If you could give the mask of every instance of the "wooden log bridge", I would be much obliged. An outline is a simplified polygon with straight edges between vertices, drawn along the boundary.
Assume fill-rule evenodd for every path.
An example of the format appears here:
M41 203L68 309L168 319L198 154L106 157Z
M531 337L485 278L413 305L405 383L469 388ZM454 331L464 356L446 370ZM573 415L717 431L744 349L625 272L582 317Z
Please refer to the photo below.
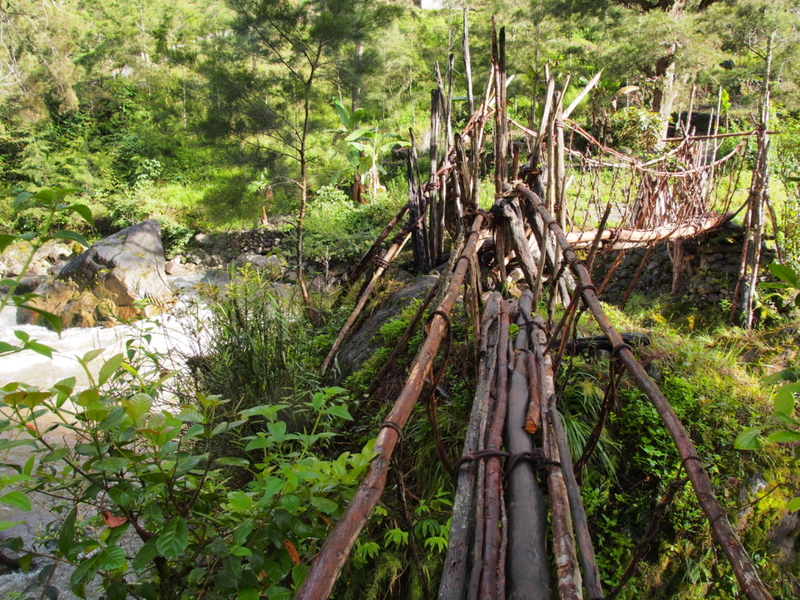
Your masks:
M688 137L661 159L633 164L632 173L642 177L631 224L608 227L611 203L594 230L566 232L575 215L568 210L569 157L575 153L565 147L564 124L579 134L584 130L566 119L600 78L596 75L567 109L561 105L568 82L559 90L548 73L539 126L522 129L531 150L527 163L520 166L520 146L510 141L508 109L504 30L492 30L492 64L481 104L474 106L465 8L464 49L471 116L461 134L452 133L453 61L431 96L430 170L426 183L412 146L407 165L409 202L384 230L358 267L358 274L374 263L355 308L320 371L326 372L355 324L377 280L410 238L416 270L426 272L441 262L446 239L452 240L448 263L382 371L381 380L431 304L423 342L392 408L377 428L375 456L364 479L319 552L294 599L301 600L328 599L356 541L384 491L391 459L423 390L433 398L444 367L433 370L442 341L450 349L450 316L462 291L478 358L475 392L460 459L453 467L455 491L447 552L438 591L438 600L612 600L636 570L637 550L618 585L604 590L580 487L581 476L609 414L603 409L580 457L570 456L555 383L565 353L581 349L575 335L581 314L589 314L604 337L586 341L585 347L607 346L611 371L604 406L610 406L622 374L634 383L656 410L679 453L678 472L685 472L717 545L729 562L742 592L749 600L768 600L772 598L717 500L702 458L666 397L637 360L632 344L641 338L623 338L605 315L589 271L603 245L636 245L662 239L694 235L724 221L709 210L707 187L693 191L689 183L707 184L721 166L720 160L676 173L684 205L664 204L669 172L649 169L649 165L678 156L685 162L702 154ZM489 213L478 208L480 177L487 173L484 131L493 116L495 205ZM407 212L410 219L379 258L380 245ZM683 480L678 478L661 506L665 506ZM582 260L571 242L586 249ZM436 434L435 410L427 410ZM446 452L439 442L438 454L446 461Z
M613 598L619 590L603 591L580 489L558 407L554 370L567 346L567 331L580 299L605 336L586 343L610 345L612 361L630 377L656 409L680 453L681 462L711 528L713 537L727 558L746 597L755 600L771 598L714 495L713 486L692 441L665 397L637 360L632 347L610 323L599 302L588 271L541 200L528 186L520 182L501 201L515 204L515 210L539 221L543 244L555 243L577 286L558 326L548 327L548 320L534 312L534 293L527 287L518 300L504 298L498 290L485 295L483 310L475 324L480 356L477 387L461 458L455 466L455 493L448 549L438 594L439 600L508 599L523 600ZM457 249L440 279L441 300L431 315L426 336L404 386L386 419L380 424L375 447L376 456L355 495L316 558L295 599L304 600L328 598L358 536L383 493L392 454L433 369L434 360L449 328L449 317L464 285L477 280L469 273L487 236L484 213L476 213L468 230L457 239ZM557 296L564 268L547 276L551 296ZM511 322L518 324L518 333L512 341L509 334ZM502 235L503 222L494 222L494 236Z

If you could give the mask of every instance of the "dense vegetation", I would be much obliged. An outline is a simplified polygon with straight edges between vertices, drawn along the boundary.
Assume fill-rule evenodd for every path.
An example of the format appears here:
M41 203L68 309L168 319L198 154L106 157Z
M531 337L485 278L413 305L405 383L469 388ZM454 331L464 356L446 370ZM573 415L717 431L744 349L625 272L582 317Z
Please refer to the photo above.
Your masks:
M69 228L91 240L153 215L159 219L170 254L190 248L195 233L257 226L264 212L297 240L297 250L317 263L355 260L407 197L401 148L412 138L425 144L434 61L444 62L452 51L461 65L461 7L422 12L407 1L325 0L68 1L45 3L21 0L0 10L0 197L0 232L44 237L49 230ZM37 456L0 481L0 501L25 509L31 502L13 486L59 491L63 512L34 552L76 565L70 584L84 594L98 573L108 598L287 598L298 585L372 457L371 442L387 406L362 396L414 313L416 302L379 331L381 350L338 388L315 374L348 310L319 307L327 320L310 322L294 303L279 296L257 271L244 270L226 292L203 291L211 316L197 318L195 336L209 335L209 353L175 374L168 358L148 347L148 329L96 369L97 353L80 357L94 385L83 391L70 379L43 391L3 380L4 432L29 431L32 438L0 441L2 451L29 443ZM774 126L784 132L773 146L779 238L793 267L800 259L799 209L800 125L798 110L800 11L790 0L600 0L470 1L473 66L478 94L488 73L488 32L492 15L508 30L510 116L522 123L536 123L547 67L574 80L566 102L601 68L601 83L574 115L599 140L645 155L663 132L670 115L687 110L694 85L694 111L709 112L721 102L725 130L751 129L770 55ZM773 408L761 379L771 359L796 343L790 303L764 304L761 330L746 333L674 305L634 299L625 313L611 311L619 328L651 330L655 342L643 359L697 442L723 501L775 596L789 598L798 591L797 554L781 554L776 536L798 484L785 443L796 441L792 387ZM360 538L335 598L418 598L435 588L446 548L452 484L436 457L430 429L420 409L409 428L389 492ZM623 380L619 411L583 480L605 585L615 586L660 497L680 474L676 451L650 405ZM731 598L738 592L728 565L715 552L706 523L689 489L680 489L624 598ZM457 456L474 390L466 318L453 321L455 339L439 424L445 444ZM608 361L577 358L565 388L564 413L575 455L585 442L608 380ZM79 444L58 448L35 419L44 408L69 423ZM17 192L54 186L76 187L77 205L62 206L63 193L12 207ZM419 331L383 389L389 398L422 339ZM35 340L20 338L19 347L0 346L0 355L24 348L47 353ZM792 289L798 282L790 268L778 275ZM466 95L463 74L457 66L456 95ZM456 122L465 124L466 102L457 105ZM760 365L738 359L754 349ZM798 373L789 367L780 377L794 382ZM51 571L39 577L48 596ZM22 554L22 566L28 568L35 554Z

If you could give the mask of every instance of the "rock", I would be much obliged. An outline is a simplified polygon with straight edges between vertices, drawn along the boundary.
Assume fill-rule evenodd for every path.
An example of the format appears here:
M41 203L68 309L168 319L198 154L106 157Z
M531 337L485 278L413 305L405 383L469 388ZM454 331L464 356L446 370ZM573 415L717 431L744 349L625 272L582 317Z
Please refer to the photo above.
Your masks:
M160 225L154 218L125 229L96 243L87 251L66 265L59 275L59 279L75 281L81 288L91 288L96 296L109 299L121 308L134 307L134 303L145 300L155 303L162 303L172 298L172 292L166 281L164 252L160 236Z
M78 285L70 281L55 280L54 282L41 284L34 292L40 296L40 297L28 303L41 310L58 315L62 313L71 300L75 297L79 290ZM22 325L25 324L40 324L41 320L35 312L20 307L17 311L17 323Z
M56 277L67 264L67 260L58 260L50 266L48 270L48 274L53 277Z
M213 237L207 234L203 233L199 233L195 235L194 240L197 245L201 247L209 247L213 245L214 241Z
M437 280L437 276L424 275L415 278L398 291L390 295L388 299L384 301L350 338L343 346L337 358L342 378L358 370L368 358L372 356L381 344L379 340L372 341L380 327L389 320L397 317L409 302L415 298L422 299Z
M180 276L190 274L196 272L197 270L196 266L191 263L184 263L184 257L179 255L165 263L165 270L166 274L174 276Z
M246 252L238 257L235 261L237 265L242 266L246 264L250 264L263 271L264 275L269 279L275 280L283 278L287 268L287 264L284 258L277 255L273 255L265 256L251 252Z
M238 257L234 262L239 266L243 266L247 264L250 264L256 267L265 267L267 263L267 257L261 255L253 252L246 252Z
M711 285L707 283L701 283L697 288L697 293L704 295L709 294L715 291L715 288Z
M152 219L130 227L98 242L63 268L55 281L39 286L35 292L41 296L31 303L38 308L62 316L65 326L85 326L89 323L111 324L113 316L123 319L131 319L160 312L161 306L172 298L172 292L166 281L165 263L158 222ZM42 321L30 311L19 310L18 323Z
M32 275L30 276L23 276L20 280L14 292L17 295L21 295L27 293L31 293L48 279L42 275Z
M37 251L26 271L30 276L47 276L50 265L73 254L69 246L56 240L49 240ZM4 277L16 276L21 274L30 255L31 247L27 242L20 242L10 245L0 256L0 274Z

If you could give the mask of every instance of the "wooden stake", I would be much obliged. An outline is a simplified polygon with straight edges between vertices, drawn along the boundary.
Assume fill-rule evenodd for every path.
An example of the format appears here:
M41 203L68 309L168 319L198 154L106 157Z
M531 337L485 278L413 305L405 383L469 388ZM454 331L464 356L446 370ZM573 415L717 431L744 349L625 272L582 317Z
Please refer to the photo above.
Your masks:
M370 281L362 293L355 307L347 321L340 332L334 344L319 369L319 374L324 375L327 371L336 355L344 342L348 337L350 332L376 285L378 280L384 272L390 263L400 252L410 236L410 232L402 232L395 240L382 256L381 261L376 267L372 277Z
M457 473L448 547L439 587L438 600L465 600L469 580L470 556L475 533L478 463L483 461L472 460L463 462ZM462 453L462 458L482 449L482 435L488 415L488 407L495 380L498 327L496 325L501 299L499 294L492 294L487 302L479 327L482 349L475 395Z
M549 600L549 571L546 550L547 522L547 506L532 466L528 461L519 460L507 475L508 553L505 565L507 597L517 600ZM516 358L510 384L505 429L506 449L512 456L533 451L532 439L523 428L528 410L530 397L529 393L528 364L535 354L528 352L529 340L527 324L530 320L533 297L531 290L525 290L520 299L520 313L516 323L520 328L515 344Z

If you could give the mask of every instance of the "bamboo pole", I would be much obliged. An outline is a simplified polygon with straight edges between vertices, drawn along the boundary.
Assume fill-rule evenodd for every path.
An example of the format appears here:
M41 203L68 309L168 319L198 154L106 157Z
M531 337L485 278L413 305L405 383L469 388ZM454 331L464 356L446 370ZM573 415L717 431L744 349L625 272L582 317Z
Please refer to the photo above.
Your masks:
M480 600L488 600L498 598L498 569L505 567L499 563L501 505L503 501L503 493L500 457L495 455L486 459L485 507L483 525L484 531L484 554L481 566ZM502 434L506 416L508 393L508 367L509 319L508 307L506 301L500 301L497 372L495 388L496 400L487 442L487 450L499 451L502 443Z
M438 162L437 151L441 103L439 89L431 90L431 111L429 148L430 170L426 194L428 201L429 218L428 223L428 244L432 266L438 265L440 257L437 251L440 232L438 230L437 190L438 186L437 167Z
M516 198L499 199L495 204L496 212L504 217L504 224L509 234L512 246L519 262L529 288L534 290L538 274L538 270L527 238L525 234L519 205Z
M413 129L409 128L411 144L407 159L407 179L409 190L409 201L410 225L412 229L412 246L415 266L418 272L428 272L430 265L427 238L425 234L424 221L425 214L424 207L424 199L422 193L415 147L415 140Z
M409 209L409 204L405 204L400 210L384 228L362 258L348 279L340 294L340 298L344 296L349 288L354 284L367 268L374 254Z
M582 501L580 489L576 479L568 446L564 427L560 415L552 402L548 414L548 418L559 452L561 467L567 489L582 569L583 569L583 578L588 598L595 599L603 597L599 571L592 542L585 510Z
M295 596L295 600L319 600L329 597L337 577L347 560L351 549L383 492L390 460L400 435L421 393L425 378L432 366L447 327L446 315L450 313L456 301L467 270L468 260L459 260L447 286L447 292L431 321L428 334L410 371L408 379L379 432L374 447L375 457L370 465L369 471L357 490L347 508L315 559L303 584ZM477 214L462 255L467 259L479 249L481 243L478 234L483 222L483 215Z
M465 71L467 87L468 105L469 114L471 115L475 112L473 89L472 81L471 60L469 40L468 8L464 5L463 12L463 30L462 49L465 66Z
M507 475L508 551L505 565L507 597L517 600L549 600L549 572L546 550L547 522L547 506L531 464L520 460ZM509 390L505 430L506 449L512 456L533 451L533 441L524 428L530 397L529 390L528 363L534 353L528 352L529 336L526 324L530 321L533 296L531 290L525 290L520 299L520 313L516 323L520 327L515 346L516 357Z
M556 570L556 582L561 600L582 600L581 576L576 553L569 499L560 463L567 458L561 459L552 428L546 417L550 409L554 407L555 390L554 377L550 355L544 353L546 338L543 330L544 322L540 316L536 315L533 321L541 326L532 328L532 344L539 370L538 379L542 404L542 417L541 426L544 451L549 463L547 467L547 480L551 510L551 522Z
M635 248L670 239L690 237L719 228L729 221L732 216L731 212L723 215L712 215L698 218L679 225L672 224L661 226L646 230L642 229L606 229L599 234L600 241L609 243L604 247L621 248ZM574 248L589 248L598 237L598 230L590 230L565 234L567 241Z
M476 529L476 506L478 463L483 461L468 460L463 462L456 475L455 489L448 546L439 587L438 600L464 600L467 592L471 551ZM499 294L492 294L486 304L481 320L481 358L479 366L476 391L461 457L466 457L482 449L482 442L488 415L488 408L495 378L498 328L496 324L501 300Z
M729 561L742 590L750 600L772 600L747 552L736 535L726 515L715 498L714 487L699 458L695 447L684 427L666 398L636 359L621 337L608 320L595 293L588 273L567 241L564 233L545 208L541 200L524 185L518 184L515 189L530 199L548 227L552 230L581 286L583 298L603 333L608 336L615 348L619 347L618 356L638 386L657 410L680 454L684 468L691 481L700 505L710 524L714 540L719 544Z
M409 323L386 362L382 367L363 396L370 397L376 391L385 380L386 375L388 374L395 362L404 349L423 317L426 309L434 298L439 287L444 280L441 275L430 289L421 303L415 315Z
M341 347L348 337L352 328L367 302L379 279L393 259L399 254L410 236L410 232L404 231L397 237L381 258L381 262L377 265L370 281L362 293L355 307L347 321L341 330L334 344L319 369L319 374L324 375Z
M495 22L493 17L492 22L492 62L494 66L496 80L495 84L496 96L494 153L495 157L495 190L497 194L501 194L503 190L503 184L508 181L508 125L506 115L506 85L505 27L501 27L498 38Z

